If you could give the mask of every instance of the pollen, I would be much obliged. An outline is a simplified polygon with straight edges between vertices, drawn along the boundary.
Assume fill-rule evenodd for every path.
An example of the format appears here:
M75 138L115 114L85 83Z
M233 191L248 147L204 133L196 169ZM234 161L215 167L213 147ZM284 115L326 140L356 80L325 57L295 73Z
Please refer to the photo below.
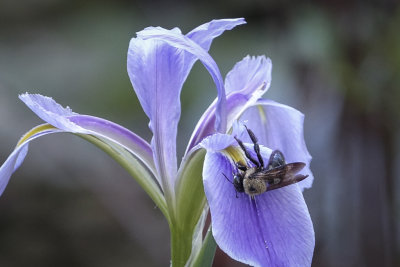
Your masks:
M243 152L240 148L241 147L233 146L229 146L223 150L223 153L228 157L234 161L232 162L239 163L244 166L247 166L246 158L244 153Z

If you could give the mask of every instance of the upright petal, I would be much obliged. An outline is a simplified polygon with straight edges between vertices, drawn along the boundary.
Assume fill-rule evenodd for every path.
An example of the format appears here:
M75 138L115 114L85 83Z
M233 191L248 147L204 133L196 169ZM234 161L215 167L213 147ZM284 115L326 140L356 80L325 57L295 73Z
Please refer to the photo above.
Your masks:
M167 195L170 196L173 189L173 179L177 172L176 143L177 127L180 117L180 111L181 107L179 98L181 89L185 78L188 73L185 68L183 52L166 44L156 40L143 40L139 38L133 38L130 43L128 53L128 72L134 89L145 112L150 120L149 127L153 133L153 137L151 143L155 164L162 182L162 186Z
M225 81L225 86L227 94L234 92L241 92L241 94L248 95L249 97L255 95L254 97L258 99L269 89L271 82L272 61L264 56L259 56L255 57L251 56L247 56L240 61L241 62L236 63L234 67L227 75ZM255 90L263 83L267 84L266 85L265 89L262 91Z
M150 127L153 133L152 145L157 168L161 176L165 178L165 186L172 189L173 180L176 176L177 169L176 146L177 127L180 116L180 92L194 62L199 58L211 71L214 79L218 81L219 86L218 93L222 102L225 101L224 91L218 68L207 52L213 39L221 34L226 30L230 30L237 25L244 23L244 19L233 19L231 20L215 20L200 26L191 31L186 37L181 34L180 30L176 28L170 31L159 28L148 28L138 33L138 37L131 40L128 53L128 71L131 81L145 112L150 119Z
M228 73L225 81L225 85L227 94L227 100L226 104L227 110L227 129L230 129L233 123L247 108L255 103L269 88L271 81L271 76L272 64L270 59L263 56L255 57L247 56L235 65L233 69ZM217 102L215 100L209 107L203 115L196 126L194 131L192 134L187 150L188 151L197 144L205 137L213 133L212 124L213 126L215 115Z
M301 112L291 107L270 100L262 99L257 102L257 105L246 110L240 120L245 122L248 127L251 128L259 140L259 143L273 149L278 149L282 151L286 158L286 162L303 162L307 164L302 173L309 175L307 178L299 183L300 189L311 188L314 177L310 169L310 163L312 158L308 151L305 143L303 130L304 116Z
M217 103L216 122L215 124L218 131L225 131L226 126L225 93L224 85L222 79L219 69L217 65L211 56L199 45L190 39L174 29L175 30L167 30L160 27L149 27L140 32L137 33L138 37L145 39L159 40L164 42L170 46L175 47L180 52L185 51L195 56L202 62L205 67L209 72L217 87L218 97Z
M199 45L204 49L208 51L212 42L212 40L222 34L226 30L230 30L235 27L242 24L246 24L244 18L237 18L233 19L225 19L213 20L207 23L201 25L197 27L186 35L188 37Z
M221 249L234 259L253 266L310 266L314 247L314 232L309 213L300 189L296 184L261 194L252 199L244 193L237 193L229 179L232 179L232 173L236 171L231 161L223 154L218 152L207 146L207 152L203 172L204 188L210 208L213 234L217 243ZM261 147L261 151L263 158L267 159L272 150ZM216 147L221 147L218 140L214 140ZM208 145L214 143L209 140ZM225 139L224 143L229 143Z

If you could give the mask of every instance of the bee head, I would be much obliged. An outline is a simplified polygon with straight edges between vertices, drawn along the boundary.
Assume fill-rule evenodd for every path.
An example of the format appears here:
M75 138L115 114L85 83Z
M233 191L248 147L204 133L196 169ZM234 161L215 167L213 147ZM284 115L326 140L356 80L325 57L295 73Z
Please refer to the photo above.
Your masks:
M233 184L237 192L241 193L244 192L243 181L243 175L241 173L237 173L236 175L235 173L233 180Z

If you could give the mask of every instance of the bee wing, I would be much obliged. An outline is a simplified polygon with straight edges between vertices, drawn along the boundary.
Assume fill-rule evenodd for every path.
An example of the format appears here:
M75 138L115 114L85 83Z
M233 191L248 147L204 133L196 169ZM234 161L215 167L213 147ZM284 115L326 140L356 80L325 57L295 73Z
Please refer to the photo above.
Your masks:
M302 162L295 162L291 163L271 169L259 172L254 173L251 177L253 179L261 179L268 182L267 191L269 191L283 187L288 185L293 184L305 179L308 175L296 174L305 167L306 164Z
M264 169L266 170L256 172L251 175L251 178L255 178L262 179L268 181L275 178L279 178L283 179L284 177L289 176L287 177L293 176L298 173L301 169L303 169L306 164L302 162L293 162L295 163L291 163L280 166L270 169Z

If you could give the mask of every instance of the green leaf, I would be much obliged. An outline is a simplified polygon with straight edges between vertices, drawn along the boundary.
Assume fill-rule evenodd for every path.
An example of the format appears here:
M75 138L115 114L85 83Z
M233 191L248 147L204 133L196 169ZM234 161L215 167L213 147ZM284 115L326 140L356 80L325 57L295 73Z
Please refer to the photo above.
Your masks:
M191 267L211 267L213 262L217 246L212 234L211 225L210 225L205 238L203 242L203 245L200 251L190 266Z
M185 226L189 225L194 228L198 221L205 205L206 201L203 185L202 173L204 160L206 152L204 149L199 149L189 154L183 161L181 169L180 169L175 189L176 195L176 218L179 224Z
M195 229L205 207L206 201L203 185L202 174L204 158L206 153L205 149L197 149L186 156L183 161L180 169L175 187L176 198L175 199L176 203L171 231L172 239L172 262L173 266L184 266L191 254L192 246L192 241Z

